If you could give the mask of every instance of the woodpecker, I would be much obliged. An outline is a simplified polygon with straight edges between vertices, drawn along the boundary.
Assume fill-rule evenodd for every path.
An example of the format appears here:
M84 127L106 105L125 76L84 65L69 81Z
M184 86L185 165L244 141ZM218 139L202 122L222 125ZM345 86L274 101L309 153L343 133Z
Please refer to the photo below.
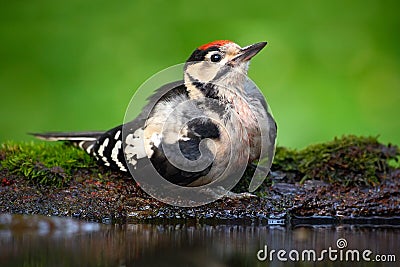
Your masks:
M250 60L266 46L266 41L242 47L231 41L225 40L218 40L200 46L191 54L184 65L183 80L167 84L156 90L140 114L131 121L107 131L62 133L54 132L32 134L38 138L50 141L68 141L78 146L97 159L100 164L125 172L134 169L139 169L150 162L161 176L171 183L182 186L200 186L235 173L237 166L246 166L264 158L271 162L274 154L277 126L263 95L248 78L247 73ZM206 164L197 163L201 157ZM177 164L181 160L181 165Z

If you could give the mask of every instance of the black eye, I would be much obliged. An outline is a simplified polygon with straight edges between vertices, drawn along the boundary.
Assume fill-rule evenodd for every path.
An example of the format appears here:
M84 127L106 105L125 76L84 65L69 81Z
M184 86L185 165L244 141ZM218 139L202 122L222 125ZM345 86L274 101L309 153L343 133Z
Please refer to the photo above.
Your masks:
M221 61L222 57L220 54L212 54L210 58L212 62L217 62Z

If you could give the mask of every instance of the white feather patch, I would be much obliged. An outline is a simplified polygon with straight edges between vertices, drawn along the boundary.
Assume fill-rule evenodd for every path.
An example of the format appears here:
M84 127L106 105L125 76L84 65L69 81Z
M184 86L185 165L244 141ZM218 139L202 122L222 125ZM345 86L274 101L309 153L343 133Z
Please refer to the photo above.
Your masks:
M115 145L112 151L111 156L112 159L120 169L122 171L127 171L124 165L119 161L118 156L119 152L121 148L122 142L121 140L118 140Z
M188 141L192 139L186 136L182 136L178 139L184 141Z
M160 144L162 139L162 135L157 133L153 133L150 139L154 146L159 147Z
M90 154L92 147L93 149L94 144L92 144L86 148L86 152L89 154ZM93 153L95 157L95 155L97 154Z
M78 137L80 136L74 137L54 137L44 137L39 135L35 137L39 138L38 139L50 141L95 141L98 140L94 137Z
M104 165L108 166L110 165L107 159L104 155L104 151L106 147L107 147L109 142L109 138L106 138L100 146L98 150L98 154L104 162Z
M128 163L134 166L136 165L137 161L136 159L147 157L147 156L144 145L144 133L143 129L140 128L133 133L128 135L125 140L126 145L125 150L125 155L127 159Z
M118 140L121 133L121 130L118 130L115 135L114 138L116 140Z
M83 148L83 146L86 141L82 141L81 142L80 141L78 145L82 150Z

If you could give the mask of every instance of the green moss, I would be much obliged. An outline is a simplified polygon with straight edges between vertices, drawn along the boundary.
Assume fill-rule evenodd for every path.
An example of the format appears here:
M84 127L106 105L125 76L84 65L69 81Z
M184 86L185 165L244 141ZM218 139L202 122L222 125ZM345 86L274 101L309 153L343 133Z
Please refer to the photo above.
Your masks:
M31 182L46 185L54 185L61 186L69 182L74 171L80 168L86 168L95 166L94 160L82 150L67 144L59 143L54 144L50 143L22 143L8 142L1 145L0 154L0 168L9 170L9 172L23 176Z
M400 155L396 156L398 157L394 157L390 159L389 158L388 164L391 168L396 169L400 169Z
M376 185L390 168L400 168L400 152L397 146L379 144L376 137L366 137L346 136L341 138L336 138L332 141L315 145L311 145L302 150L295 150L282 147L277 147L275 158L271 170L283 172L286 176L297 181L303 182L308 179L315 179L347 185L361 184L366 185ZM73 174L81 168L90 168L96 166L95 161L83 151L67 144L57 143L19 143L9 142L2 145L0 149L0 169L5 169L12 173L24 176L28 180L34 183L40 184L61 186L69 182ZM234 191L242 192L247 190L254 169L249 168ZM263 184L263 188L272 184L270 179ZM101 173L97 173L101 179Z
M308 179L314 179L323 180L332 183L340 183L346 185L358 184L373 185L379 183L379 180L389 169L399 165L398 163L400 152L398 147L390 145L387 146L379 143L376 137L367 137L345 136L341 138L336 138L332 141L315 145L311 145L302 150L293 150L281 147L278 147L276 153L272 169L287 172L294 173L302 182Z

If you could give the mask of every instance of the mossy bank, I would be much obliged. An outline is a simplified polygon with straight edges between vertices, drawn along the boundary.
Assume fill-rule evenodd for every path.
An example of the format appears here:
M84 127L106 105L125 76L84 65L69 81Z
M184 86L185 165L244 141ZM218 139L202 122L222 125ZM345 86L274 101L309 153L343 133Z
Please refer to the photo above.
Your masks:
M287 216L293 218L318 215L331 216L333 220L339 221L348 218L363 218L371 216L392 217L400 216L400 152L398 146L381 144L375 137L346 136L329 142L313 145L301 150L295 150L277 146L275 159L270 174L262 186L255 192L257 197L234 199L228 197L207 205L195 208L175 208L157 201L143 192L129 175L99 167L93 159L80 150L67 144L29 143L8 142L1 145L0 154L0 212L65 216L70 216L93 221L113 222L168 220L221 221L235 221L239 220L264 222L268 217ZM234 189L235 192L245 191L250 181L250 169Z

